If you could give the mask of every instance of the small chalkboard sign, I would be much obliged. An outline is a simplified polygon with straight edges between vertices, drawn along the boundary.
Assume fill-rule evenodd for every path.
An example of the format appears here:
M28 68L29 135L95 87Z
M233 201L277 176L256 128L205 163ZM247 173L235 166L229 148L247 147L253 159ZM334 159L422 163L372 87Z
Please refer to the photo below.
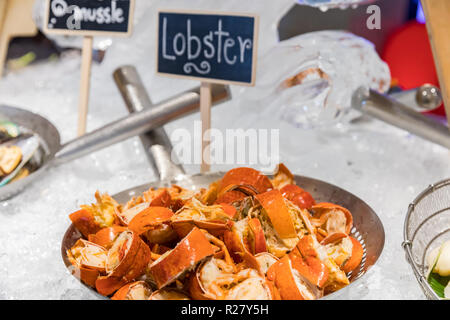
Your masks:
M130 35L133 25L133 16L135 0L48 0L47 3L46 17L44 27L46 33L60 34L100 36L110 35L119 36L126 36Z
M259 21L258 16L249 14L214 12L160 10L158 14L157 74L183 78L201 80L200 97L200 108L202 124L202 157L201 171L206 172L210 170L211 114L211 83L233 84L253 86L255 82L257 51L258 25Z
M50 34L59 34L69 36L84 36L83 42L81 72L78 130L78 136L83 135L86 131L87 116L90 90L90 83L92 59L93 41L93 36L130 36L132 32L135 0L47 0L46 18L44 22L44 32Z
M158 74L196 79L206 82L247 85L254 85L255 78L258 26L258 16L246 14L173 11L160 11L158 16L158 35L157 70Z

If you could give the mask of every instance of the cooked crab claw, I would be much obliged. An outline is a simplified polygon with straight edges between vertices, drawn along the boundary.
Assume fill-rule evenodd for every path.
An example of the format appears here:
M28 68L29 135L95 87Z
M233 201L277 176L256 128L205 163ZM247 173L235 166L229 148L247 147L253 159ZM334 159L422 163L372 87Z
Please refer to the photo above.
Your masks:
M150 277L156 282L158 289L162 288L173 282L189 270L193 268L206 257L211 256L215 253L214 247L210 243L204 233L197 228L195 226L190 233L183 239L179 242L175 248L165 253L158 259L151 264L149 268Z
M87 238L90 234L94 234L103 228L112 226L116 221L116 208L120 206L113 198L106 194L102 195L97 191L95 195L97 203L90 205L82 205L80 210L69 215L69 217L77 229Z
M172 288L163 288L154 292L153 292L149 299L150 300L190 300L190 299L187 295L180 291Z
M72 273L87 285L94 287L97 279L101 274L105 274L105 268L107 253L105 248L94 243L81 239L79 239L71 249L67 250L67 257L74 267Z
M313 206L312 209L314 213L312 223L318 228L318 232L323 238L333 233L343 233L350 234L351 229L353 225L353 219L352 215L349 210L341 206L335 204L329 203L320 203Z
M124 286L117 291L111 298L113 300L148 300L152 293L150 286L144 281L139 281L131 283Z
M270 267L267 276L269 280L274 281L275 285L278 290L280 295L283 300L313 300L322 297L323 293L296 269L293 266L291 259L287 255Z
M293 184L287 184L280 189L281 192L284 197L292 202L301 209L308 209L308 210L312 208L312 206L316 204L315 201L311 195L311 194L306 191L298 186Z
M88 238L89 241L108 249L111 247L114 241L119 234L126 230L126 227L120 226L111 226L113 227L109 227L101 229L101 230L94 234L90 234Z
M99 293L107 296L113 293L128 282L132 281L143 274L149 261L151 256L151 252L149 248L135 232L128 230L121 233L116 239L109 250L106 261L106 270L107 276L98 278L96 282L96 288Z
M185 236L196 226L203 229L216 236L221 236L227 230L231 229L233 223L230 216L235 214L235 210L232 214L233 207L226 205L204 205L198 199L193 198L190 202L186 203L171 219L171 225L181 238Z

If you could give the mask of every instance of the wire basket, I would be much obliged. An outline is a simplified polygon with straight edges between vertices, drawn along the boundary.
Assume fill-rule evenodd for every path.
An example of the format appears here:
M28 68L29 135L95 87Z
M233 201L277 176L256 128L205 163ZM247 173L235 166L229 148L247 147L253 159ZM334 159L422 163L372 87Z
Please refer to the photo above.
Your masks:
M439 300L438 296L429 285L426 278L427 272L426 258L431 250L439 246L446 241L450 239L450 178L430 186L419 195L409 206L404 225L404 238L403 247L406 253L406 259L411 266L416 277L426 297L432 300Z

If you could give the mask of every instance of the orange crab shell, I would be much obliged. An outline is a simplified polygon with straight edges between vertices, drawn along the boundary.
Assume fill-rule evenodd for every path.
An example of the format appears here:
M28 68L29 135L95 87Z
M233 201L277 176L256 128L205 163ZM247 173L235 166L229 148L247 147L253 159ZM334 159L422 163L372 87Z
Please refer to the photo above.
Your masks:
M121 278L114 277L108 276L101 276L96 279L95 283L95 287L98 293L105 296L109 296L124 286L127 282L125 279Z
M336 204L323 202L312 206L312 209L314 213L313 217L316 219L320 219L327 213L331 210L338 210L343 212L346 218L346 222L345 233L350 234L352 226L353 226L353 217L350 211L347 209L343 207Z
M350 259L345 262L343 266L343 271L347 273L348 273L356 269L360 263L361 263L364 252L363 248L360 242L356 239L350 236L350 240L351 240L353 245L352 252Z
M88 246L94 246L102 250L106 253L106 251L104 247L83 239L79 239L72 248L67 251L67 255L75 270L72 270L72 274L73 274L83 282L89 286L95 287L95 282L97 278L101 275L105 273L105 268L97 266L82 264L77 263L76 259L72 257L71 251L74 247L82 245L83 247Z
M195 300L215 300L216 297L211 294L208 293L204 288L200 280L201 271L206 261L202 262L197 268L195 272L193 272L189 278L188 284L189 292L190 296Z
M169 222L174 213L169 209L165 207L152 206L154 207L149 207L145 209L136 215L129 223L128 228L133 231L140 235L150 230L154 229L161 224Z
M315 242L313 236L309 235L306 235L300 239L296 246L296 248L303 257L318 257L318 253L315 247Z
M119 278L123 278L128 281L131 281L143 274L147 265L150 260L151 252L147 245L135 232L131 232L132 234L131 243L128 250L123 258L115 269L111 270L108 276L113 277ZM129 230L124 232L130 232Z
M191 220L179 220L177 221L172 221L171 225L180 238L184 237L195 227L206 230L210 233L215 236L221 236L228 230L230 230L234 223L230 220L226 221L213 221Z
M74 225L81 233L87 239L89 235L97 233L101 228L99 224L95 221L94 215L89 211L85 209L81 209L69 215L70 220L71 220Z
M282 189L285 185L290 184L294 184L294 176L286 166L282 163L279 163L277 167L277 171L274 175L274 177L271 181L274 187L278 189Z
M242 260L242 254L248 251L244 242L244 241L234 229L232 229L224 232L223 239L223 241L228 249L233 260L237 262L241 262Z
M128 296L130 292L133 288L134 287L138 285L141 285L148 289L150 291L150 295L151 293L150 287L148 285L145 281L138 281L134 282L127 284L119 289L111 298L113 300L127 300Z
M266 212L275 230L282 239L291 238L297 237L294 222L288 208L282 195L280 191L276 189L260 194L256 195L255 197L260 203Z
M219 203L219 204L222 208L226 215L231 219L232 219L236 216L237 212L236 208L229 204L225 203Z
M147 239L149 243L156 244L166 244L171 242L177 239L177 234L174 230L171 225L167 224L161 224L161 225L155 228L144 233L143 236Z
M291 259L292 267L298 271L302 275L311 283L319 288L323 288L328 278L329 272L325 265L317 258L309 256L310 257L303 257L300 253L296 247L294 250L289 253L289 258Z
M269 269L267 277L271 281L273 281L280 295L281 299L286 300L303 300L305 299L298 288L296 284L292 269L290 260L288 256L284 256L281 260L276 263Z
M162 189L153 190L149 190L143 193L143 196L146 202L148 202L151 207L170 207L171 205L171 198L170 194L166 188L160 188Z
M348 237L348 235L344 233L341 233L337 232L329 235L320 242L322 245L326 245L339 242L340 241L344 238Z
M250 168L240 167L242 168L236 168L229 171L224 175L220 182L218 190L219 193L224 189L231 185L248 185L254 187L259 193L263 193L273 188L272 184L267 176L258 171L254 169Z
M122 226L111 226L113 227L109 227L101 229L101 230L94 234L90 234L88 238L89 241L96 244L106 248L107 249L109 249L116 238L119 234L126 230L126 228Z
M263 229L261 224L258 218L253 218L248 221L249 230L251 235L249 243L251 252L254 255L259 254L257 253L267 252L267 248L266 241Z
M281 192L284 197L292 202L301 209L308 209L308 210L312 208L312 206L316 204L314 199L311 195L311 194L306 191L298 186L293 184L290 184L286 185L280 189Z
M195 266L199 262L205 258L211 256L215 253L214 249L202 231L195 226L190 233L185 238L180 241L174 249L151 264L149 271L152 277L155 281L159 289L171 283L180 275L187 270Z

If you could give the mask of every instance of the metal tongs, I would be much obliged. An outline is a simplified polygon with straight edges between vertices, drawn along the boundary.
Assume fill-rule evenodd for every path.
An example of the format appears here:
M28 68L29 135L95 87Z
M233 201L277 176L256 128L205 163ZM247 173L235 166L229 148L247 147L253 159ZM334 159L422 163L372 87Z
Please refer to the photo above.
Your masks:
M450 129L446 126L437 122L415 110L413 107L409 107L392 97L381 94L373 90L361 87L353 94L352 101L352 107L366 114L407 131L423 138L450 149Z

